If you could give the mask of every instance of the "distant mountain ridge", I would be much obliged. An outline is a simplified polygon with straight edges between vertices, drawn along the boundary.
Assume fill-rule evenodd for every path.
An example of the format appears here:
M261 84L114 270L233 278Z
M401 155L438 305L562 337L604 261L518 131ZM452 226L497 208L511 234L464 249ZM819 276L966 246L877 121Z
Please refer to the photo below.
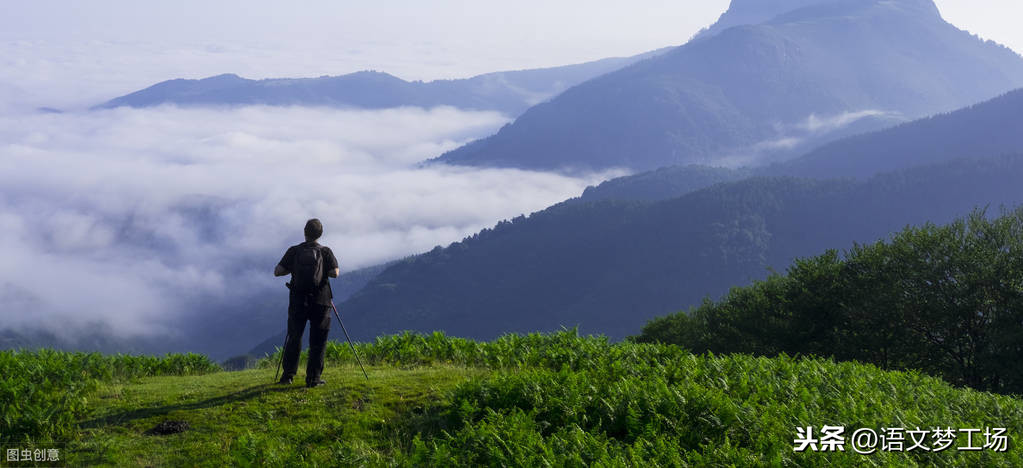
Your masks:
M941 163L956 159L992 155L1023 153L1023 89L1017 89L998 97L951 112L931 116L885 129L844 138L821 146L798 158L764 167L735 169L692 165L668 167L609 180L585 190L583 194L572 202L604 200L641 200L652 201L675 198L717 183L735 181L754 176L790 176L822 179L833 178L868 178L876 174L910 168L915 166Z
M681 309L706 295L713 296L766 272L764 265L783 268L793 255L815 255L827 248L873 239L914 222L948 220L978 206L1023 203L1023 113L1023 88L964 109L833 142L792 161L759 169L733 169L698 166L676 166L609 180L571 199L535 214L500 223L461 242L392 264L352 298L352 304L340 304L343 314L354 314L352 327L387 332L408 328L486 334L497 329L479 321L505 319L504 315L523 317L534 308L542 309L520 328L583 324L592 332L633 334L642 322L629 314L651 315L650 309ZM655 206L677 206L682 198L701 201L682 211L663 211ZM445 310L477 311L478 317L450 318L439 314ZM787 206L788 215L768 225L767 211ZM793 189L804 193L779 206L779 196ZM265 342L259 354L280 345L280 335ZM702 229L716 232L693 245L694 234ZM740 203L719 204L741 192L758 194L739 197ZM674 258L694 249L703 253L687 259ZM623 313L620 323L607 317ZM522 285L531 278L538 278L536 285ZM686 234L668 235L668 230L682 230ZM815 181L791 177L795 176L832 180ZM600 316L587 319L584 309ZM559 306L546 308L543 300Z
M492 136L446 153L435 160L447 164L565 170L622 167L642 171L664 166L694 164L719 165L759 164L799 155L830 140L969 105L1023 86L1023 57L1000 45L983 41L943 21L932 0L809 1L778 2L798 7L757 24L735 25L690 42L661 55L587 81L530 110ZM776 8L762 14L724 14L721 21L734 17L760 17L777 13ZM741 10L750 0L735 0L729 11Z
M801 157L769 167L762 168L759 172L765 175L786 175L817 178L838 177L866 178L876 174L923 164L931 164L958 158L1023 152L1023 89L1017 89L998 97L951 112L932 116L886 129L842 139L822 146Z
M682 309L764 275L768 266L781 270L797 256L816 255L829 248L876 240L910 224L947 221L978 207L1023 204L1023 93L1023 89L956 111L831 143L790 162L755 170L679 166L618 178L587 189L583 195L526 217L520 216L453 244L391 265L342 305L356 328L383 333L408 328L426 331L437 329L478 338L501 332L552 329L580 324L585 331L623 337L654 315Z
M718 194L726 193L721 187L752 187L762 183L771 190L750 189L750 192L769 197L769 201L777 201L776 190L784 192L791 182L791 187L799 187L806 183L809 188L804 190L803 194L820 195L814 191L825 186L810 181L796 181L788 178L757 179L756 182L738 181L753 174L790 175L791 173L806 177L834 177L843 176L869 177L878 172L898 171L872 180L885 180L884 183L844 181L835 185L842 190L850 187L862 187L855 190L857 203L863 202L866 207L889 210L880 213L886 217L884 222L895 223L907 214L912 217L929 213L943 214L944 211L927 211L940 209L922 203L949 203L948 207L940 207L942 210L950 209L982 199L988 195L1002 196L1003 201L1013 199L1014 193L1008 181L1010 177L1023 175L1014 157L987 159L974 164L973 162L948 162L947 159L975 156L990 156L1003 152L1013 152L1004 143L1014 144L1013 135L1023 135L1023 132L1011 133L1020 127L1012 125L1022 120L1001 121L998 116L986 116L985 119L993 119L1003 125L988 127L979 126L961 129L963 122L968 122L973 117L969 116L955 122L944 121L940 115L929 120L936 124L932 126L923 121L897 126L888 133L888 130L847 140L838 140L833 144L823 146L798 161L771 167L776 169L778 167L784 168L776 173L770 168L744 173L720 168L688 166L672 166L656 172L645 172L625 181L617 179L605 187L597 187L589 191L589 200L584 193L584 202L604 200L602 203L582 203L577 208L558 208L573 220L596 229L607 227L610 230L597 232L594 236L582 238L594 245L615 246L615 244L598 244L607 240L600 238L601 235L611 236L622 233L624 228L617 223L603 222L601 215L623 213L628 219L640 223L639 226L659 228L637 241L636 238L626 238L629 243L650 242L650 245L657 245L652 242L664 240L658 237L672 231L665 230L663 223L675 222L681 225L694 219L693 212L671 212L651 209L647 215L634 215L649 208L641 208L653 202L658 206L669 206L659 201L683 197L705 187L724 183L707 191ZM784 58L789 51L800 51L800 47L790 48L793 44L800 46L804 43L789 41L785 33L788 29L827 30L828 24L845 24L855 29L897 29L899 24L885 24L885 22L856 24L856 19L875 17L881 21L894 18L916 17L922 21L934 19L930 8L934 4L927 0L887 1L887 2L864 1L865 2L831 1L791 2L785 4L807 3L798 7L797 10L769 17L770 18L754 26L739 24L715 31L714 34L699 39L699 42L723 41L726 38L736 44L747 44L749 49L739 49L746 53L745 56L754 59L762 55ZM821 142L827 142L846 134L886 127L895 122L902 122L920 111L924 115L932 111L914 110L917 107L935 106L933 103L920 104L914 97L921 97L911 88L901 88L896 91L904 96L906 107L912 110L893 110L884 108L854 107L843 108L847 110L839 112L842 107L834 107L831 112L813 111L809 115L796 112L788 124L777 124L766 130L767 137L757 136L748 140L736 139L735 147L725 147L725 152L737 158L745 157L743 151L758 151L758 145L763 145L762 150L768 153L775 150L784 152L802 152L802 148L816 147ZM621 127L628 131L617 136L626 135L636 145L635 151L621 151L620 148L627 147L617 143L609 146L606 155L600 143L588 142L586 148L596 149L593 153L599 157L610 155L613 148L618 156L625 155L626 161L639 163L640 168L659 167L653 164L661 164L657 158L661 156L646 152L655 146L647 146L647 140L634 137L648 135L652 141L658 136L657 131L667 128L666 136L669 145L663 148L673 148L673 157L683 154L680 144L685 143L689 149L685 155L722 153L712 151L713 139L724 134L730 138L743 135L733 132L729 128L715 127L713 125L703 128L709 130L705 140L688 141L678 128L657 127L652 130L640 128L645 121L630 118L644 115L642 112L635 112L618 121L601 121L603 111L624 103L624 109L632 111L628 101L636 95L627 95L628 88L617 89L607 83L609 75L593 80L600 83L584 82L578 88L585 88L587 96L600 96L596 101L591 101L593 107L582 109L577 114L565 114L591 117L583 123L591 126L562 126L560 129L582 129L581 134L587 137L614 136ZM765 216L754 210L768 205L758 205L754 197L742 197L743 203L750 203L749 212L739 211L742 214L730 219L722 218L718 225L707 229L720 234L717 239L726 241L717 246L722 251L707 255L719 255L726 260L726 266L731 268L737 265L728 261L740 260L740 268L752 268L758 264L751 262L747 264L741 264L749 258L757 258L766 253L762 246L764 242L769 242L780 234L763 226ZM661 118L662 122L653 121L655 126L665 122L700 122L703 117L725 115L726 116L711 123L731 122L731 115L740 116L736 121L744 125L753 122L748 128L751 131L760 131L751 116L748 123L742 120L747 118L726 100L718 100L724 94L714 90L712 86L700 86L704 82L690 81L683 84L699 88L691 92L685 86L671 87L670 92L656 94L652 96L639 96L646 100L645 104L658 104L670 108L674 104L683 104L681 115L669 112L657 116L681 116L681 119ZM531 135L532 140L543 144L534 148L523 144L508 152L508 159L496 164L483 158L478 162L466 162L474 165L518 165L521 159L532 164L531 159L549 157L556 166L546 166L546 159L531 168L565 167L562 163L553 159L562 155L580 157L571 151L575 147L565 134L547 132L546 126L560 117L548 107L555 103L560 106L560 97L540 107L553 119L548 121L531 117L523 121L532 127L522 127L516 130ZM985 44L977 49L987 51L974 57L967 53L950 54L953 65L962 69L962 77L976 68L987 70L987 76L979 81L978 89L998 89L999 83L1008 83L1015 80L1013 60L1007 60L1003 64L1001 58L1018 58L1020 57L1007 49ZM275 80L246 80L231 74L200 80L178 80L167 82L168 90L179 92L187 99L195 99L195 104L201 104L199 97L187 97L198 88L188 88L197 81L205 82L203 86L212 90L239 90L251 85L251 82L274 82ZM350 86L352 83L369 83L364 85L375 90L394 85L393 96L400 96L401 89L408 89L402 83L411 84L390 75L375 72L364 72L346 76L354 80L343 85L348 89L358 89ZM454 271L444 264L464 246L456 245L422 256L422 262L432 264L427 266L420 264L416 271L430 271L432 274L443 275ZM633 72L630 68L612 74L637 73L631 77L644 81L644 86L672 77L670 67L643 63L633 67L643 72ZM388 317L391 325L403 323L422 324L421 315L433 310L429 299L437 297L439 290L422 290L425 306L413 306L405 322ZM582 290L580 302L603 311L601 302L611 291ZM875 84L835 99L836 106L846 105L849 102L856 102L874 88L878 88ZM959 81L939 74L930 74L927 80L920 81L928 88L943 89L942 86ZM504 235L517 230L521 233L525 225L528 229L536 228L537 224L524 224L527 218L503 223L499 227ZM961 199L955 197L963 195L952 185L969 181L990 184L991 187L973 187L977 191ZM402 282L390 281L397 277L391 276L374 285L377 291L397 289L408 285L407 279L413 276L401 278ZM305 80L324 80L323 83L303 82L304 84L290 83L291 80L281 87L297 86L293 90L295 95L302 95L303 89L318 87L330 81L329 77ZM393 102L402 102L400 99L389 101L379 95L375 101L355 92L356 99L368 99L358 106L391 106ZM977 89L960 89L957 93L949 93L947 102L973 99L973 94L979 92ZM461 327L479 323L484 317L474 317L471 311L451 322ZM654 268L661 268L662 271L647 271L647 273L666 275L667 278L678 278L670 275L677 273L674 265L654 262ZM920 129L919 133L925 139L901 140L899 129ZM900 199L892 206L885 203L885 196L916 196L912 203L921 203L918 207ZM642 303L608 302L607 307L630 308L630 315L633 310L640 310ZM597 271L598 274L627 281L628 271ZM479 155L492 150L491 141L486 140L475 143L473 151L479 151ZM551 296L553 301L573 310L572 314L581 310L582 305L567 303L564 298ZM911 189L891 189L887 184L899 185L901 179L911 179L915 185ZM671 186L666 189L676 195L664 196L658 188L649 185L663 182ZM661 287L672 287L668 281L647 286L642 291L655 292ZM531 93L517 91L519 97L508 102L519 102L522 107ZM810 206L814 201L799 196L786 200ZM809 94L820 91L808 86L806 80L795 83ZM768 79L779 79L784 76L784 67L778 67L775 74L768 74ZM562 223L552 217L537 217L537 223ZM939 176L940 183L925 185L926 176ZM980 42L975 40L960 42L964 49L970 49ZM764 37L770 40L759 43L744 42L745 38ZM401 310L402 302L389 297L387 304ZM906 170L906 167L939 163L934 167ZM798 209L789 207L787 215L791 221L797 219L792 213L799 213ZM852 170L840 163L839 153L845 154L845 161L852 165ZM689 159L668 159L668 164L692 162ZM717 57L720 61L728 59L727 55L711 55L709 45L707 57ZM656 217L670 214L680 219L657 220ZM707 163L718 162L708 155L709 160L697 158L692 161ZM891 139L891 144L869 135L881 135ZM875 219L865 215L859 220L865 223L873 222ZM855 202L843 201L844 208L856 207ZM846 225L846 220L835 221L836 229ZM685 113L695 107L708 113ZM606 324L613 324L613 318L597 318ZM733 0L733 7L740 3L752 4L757 2ZM643 203L621 202L622 199L643 200ZM627 260L624 254L613 259L622 263ZM505 309L510 317L518 313L515 309ZM552 317L559 311L554 309L544 309ZM866 194L873 190L877 192L876 198L869 198ZM886 72L898 79L899 70ZM385 311L392 310L381 306L379 310L371 308L363 310ZM948 184L953 192L946 192L942 184ZM651 71L665 72L655 76L646 74ZM565 245L581 242L577 239L570 239ZM350 103L321 105L356 106ZM990 140L992 133L998 133L998 139ZM614 82L628 86L628 80ZM492 237L491 234L480 233L479 237ZM832 42L841 43L844 39L834 38ZM506 281L508 279L492 277L495 281ZM709 251L716 247L707 244L706 249ZM909 55L909 61L921 58ZM575 93L576 88L570 89L566 94ZM468 255L478 254L479 250L471 251ZM699 78L699 73L693 71L692 76ZM966 33L958 34L958 37L968 37ZM589 256L600 249L591 249ZM519 122L505 130L511 131ZM651 59L649 62L660 62L660 59ZM756 59L745 62L756 64ZM1007 119L1017 114L1006 114ZM549 144L553 150L544 149ZM270 340L270 344L278 342L279 340ZM245 98L244 92L237 99ZM778 127L785 131L778 134ZM619 123L625 123L624 127L617 126ZM495 97L490 102L499 102ZM688 179L679 179L680 174ZM579 293L580 290L572 290L572 293ZM938 154L941 158L930 158ZM537 242L544 240L536 236ZM679 53L677 49L669 54ZM974 67L977 63L985 66ZM572 271L563 270L567 275ZM919 42L927 42L927 37ZM820 133L813 129L823 129ZM920 207L920 212L912 212ZM741 60L732 63L742 64ZM834 247L834 244L828 244L827 247ZM900 49L902 52L912 48ZM977 101L964 102L963 105ZM306 93L314 97L311 91ZM995 174L1001 170L1004 174ZM928 193L922 197L919 193ZM615 162L609 157L608 162ZM635 193L627 190L636 189ZM941 93L934 92L935 97ZM603 284L614 284L606 281ZM572 120L564 120L570 124Z
M302 105L377 109L408 106L426 107L445 106L476 110L492 110L515 116L531 106L581 82L664 52L660 49L630 57L605 59L579 64L537 69L488 73L465 79L422 81L406 81L386 73L375 71L364 71L338 76L324 76L317 78L246 79L234 74L224 74L197 80L183 79L168 80L95 106L95 109L122 107L147 107L165 104L186 106L205 105Z
M1017 205L1023 201L1023 154L977 160L960 160L878 175L866 181L797 179L788 177L756 178L718 184L677 198L650 202L601 201L559 204L529 216L506 221L466 239L393 265L369 282L366 287L341 304L349 330L362 340L406 329L423 331L442 330L451 335L487 338L510 332L547 331L578 325L583 333L599 333L620 338L637 332L648 319L697 304L705 297L718 297L732 287L765 277L770 267L781 272L794 258L821 254L825 249L876 241L908 225L946 222L979 206Z

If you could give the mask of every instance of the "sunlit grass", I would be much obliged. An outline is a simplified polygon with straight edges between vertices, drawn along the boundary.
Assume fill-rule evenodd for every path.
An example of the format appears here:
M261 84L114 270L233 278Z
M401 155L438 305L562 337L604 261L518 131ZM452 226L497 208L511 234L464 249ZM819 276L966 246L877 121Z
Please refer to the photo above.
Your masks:
M885 372L871 365L822 359L770 358L741 355L694 355L679 347L650 344L615 343L566 331L547 335L507 336L487 343L435 335L393 335L359 347L371 379L364 378L346 343L330 343L324 387L306 389L301 371L292 386L273 385L276 361L269 357L257 369L186 376L158 376L97 380L91 390L80 395L84 405L67 433L66 458L73 465L132 466L649 466L1023 466L1023 453L1015 441L1023 432L1023 401L1016 398L959 388L917 372ZM843 425L849 433L858 428L900 427L908 429L1007 427L1010 440L1008 452L882 452L863 456L850 450L834 453L792 451L797 426ZM181 433L151 436L149 431L165 421L183 421L189 427Z
M274 369L218 373L184 380L165 377L148 378L137 384L108 386L98 391L96 411L83 423L80 441L69 449L74 463L115 466L136 465L176 466L196 464L214 466L255 464L282 466L298 464L381 463L408 449L419 425L430 425L408 415L428 418L426 410L439 405L454 386L474 375L480 375L483 370L445 366L401 370L389 367L369 366L370 381L366 381L358 367L346 366L328 366L323 373L327 386L309 389L298 383L287 386L273 385ZM144 433L167 419L185 421L192 427L183 433L159 436Z

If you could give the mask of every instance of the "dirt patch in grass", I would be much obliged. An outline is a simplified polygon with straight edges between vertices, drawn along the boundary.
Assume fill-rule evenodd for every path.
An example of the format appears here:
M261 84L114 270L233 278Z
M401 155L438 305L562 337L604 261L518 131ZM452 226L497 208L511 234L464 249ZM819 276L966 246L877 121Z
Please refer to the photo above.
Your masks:
M167 435L180 433L190 429L190 425L187 421L169 420L168 421L164 421L156 425L156 426L145 432L146 435Z

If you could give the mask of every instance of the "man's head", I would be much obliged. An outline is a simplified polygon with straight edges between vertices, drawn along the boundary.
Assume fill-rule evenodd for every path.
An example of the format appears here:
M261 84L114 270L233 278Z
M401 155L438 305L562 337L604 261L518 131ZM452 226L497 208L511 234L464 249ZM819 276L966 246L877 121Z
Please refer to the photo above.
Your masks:
M304 233L307 241L314 241L321 237L323 231L323 227L321 222L316 218L308 220L304 228Z

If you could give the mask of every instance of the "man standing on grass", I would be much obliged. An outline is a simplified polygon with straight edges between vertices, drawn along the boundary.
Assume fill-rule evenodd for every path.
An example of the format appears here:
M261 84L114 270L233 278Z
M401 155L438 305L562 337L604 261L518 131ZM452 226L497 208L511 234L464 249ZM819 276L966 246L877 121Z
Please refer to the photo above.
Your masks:
M325 349L329 331L332 293L328 277L339 277L339 266L337 260L329 247L320 245L316 241L323 233L321 221L315 218L307 221L304 230L306 242L292 246L287 250L274 271L275 276L293 275L288 285L290 290L286 342L283 357L283 373L279 384L291 384L296 373L301 350L301 340L307 320L310 324L309 355L306 371L306 383L309 388L326 384L321 378L324 365Z

